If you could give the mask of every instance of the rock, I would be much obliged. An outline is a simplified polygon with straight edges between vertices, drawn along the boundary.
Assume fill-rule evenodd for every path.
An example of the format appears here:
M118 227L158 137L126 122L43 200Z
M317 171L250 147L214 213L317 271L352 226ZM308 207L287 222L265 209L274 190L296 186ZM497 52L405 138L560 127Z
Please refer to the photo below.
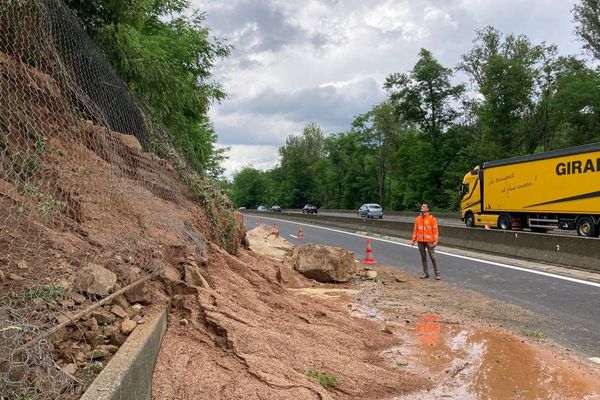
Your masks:
M408 281L409 280L405 279L398 275L395 275L395 280L398 282L404 283Z
M116 319L115 315L103 309L97 309L93 311L92 311L90 315L91 317L95 318L98 324L101 325L108 324L112 324Z
M185 268L185 282L191 286L201 287L204 288L208 288L208 285L206 281L202 276L197 266L193 266L187 263L184 268Z
M378 275L376 271L370 270L368 271L366 271L365 276L366 279L372 280L376 279Z
M124 295L120 295L116 297L115 297L113 301L112 302L113 305L117 305L121 307L121 308L125 310L129 308L129 303Z
M134 304L134 305L130 307L127 311L128 314L130 318L132 318L140 314L143 308L144 307L140 304Z
M88 358L91 359L95 359L106 358L115 353L118 349L118 347L114 345L98 345L88 354Z
M276 277L277 277L278 282L287 288L301 288L306 286L302 276L296 271L292 267L290 262L283 261L285 262L278 267L277 273ZM289 256L286 260L290 259Z
M20 195L16 187L11 183L5 180L0 179L0 198L6 197L16 202L21 203L25 202L27 200L21 195Z
M171 266L165 266L162 271L161 277L168 283L172 283L177 282L181 280L181 275L177 269Z
M120 305L113 305L111 308L111 312L118 317L123 319L128 318L128 315Z
M97 331L99 329L99 325L95 317L90 317L83 325L93 331Z
M293 251L292 260L294 269L309 278L322 282L347 282L357 270L354 253L348 250L337 247L314 244L306 244L298 247Z
M78 292L82 292L98 296L107 296L114 287L118 277L112 272L98 265L91 264L79 270L76 275L73 285L74 290Z
M84 303L86 300L86 298L82 295L78 293L75 292L71 294L71 297L74 302L74 303L79 305Z
M25 260L21 260L17 262L17 267L22 270L24 270L28 269L28 266Z
M0 283L1 283L5 282L6 278L6 276L0 269Z
M134 260L135 261L133 257L128 255L123 258L125 262L125 263L130 264L134 264Z
M85 354L83 352L79 351L80 352L77 352L75 356L75 360L79 363L81 363L85 361Z
M116 346L121 346L127 340L127 336L123 335L119 330L109 337L109 343Z
M384 329L383 328L383 332L388 334L392 334L394 333L393 326L391 325L386 325Z
M141 315L137 315L131 319L133 320L133 321L137 323L141 323L139 322L143 320L143 317Z
M129 319L125 319L121 324L121 331L124 335L128 335L137 327L137 323Z
M141 269L133 265L127 264L115 266L115 272L122 278L122 282L124 286L128 285L135 282L141 277L142 277L143 273Z
M58 305L59 304L64 308L71 308L75 306L75 302L71 299L62 299L58 301Z
M145 320L142 318L143 319L139 319L137 322L138 325L142 325L145 324Z
M132 135L117 133L115 133L122 143L132 150L136 152L141 153L142 151L142 147L140 143L136 137Z
M146 288L143 284L139 284L141 285L136 286L125 293L125 296L128 302L132 304L134 303L151 304L151 299L147 292Z
M14 273L9 273L8 276L9 279L17 282L18 281L23 281L24 279L24 278Z
M274 228L266 224L262 224L247 232L245 236L250 250L256 253L274 258L281 261L287 256L292 254L294 247L289 241L278 235Z
M131 309L135 310L139 312L143 309L143 306L140 304L135 304L131 306Z
M65 372L73 376L76 374L78 369L76 364L72 363L68 364L62 369L65 371Z
M184 318L179 321L181 325L187 326L189 323L187 319Z
M58 324L62 324L67 323L72 320L70 318L64 315L60 314L59 314L55 317L58 323Z

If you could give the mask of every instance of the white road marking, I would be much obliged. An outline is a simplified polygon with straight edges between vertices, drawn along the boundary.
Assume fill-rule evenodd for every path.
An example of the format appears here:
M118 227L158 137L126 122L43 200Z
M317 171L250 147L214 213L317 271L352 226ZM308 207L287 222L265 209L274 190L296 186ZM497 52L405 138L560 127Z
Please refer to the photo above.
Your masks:
M586 285L596 287L600 287L600 283L588 281L584 280L541 271L534 270L502 263L491 261L440 251L436 251L436 254L443 254L452 257L481 263L520 271L567 281ZM413 247L412 245L386 239L379 238L361 234L350 232L303 223L302 226L315 228L348 235L370 239L374 241L378 241L408 247ZM295 223L289 221L273 218L263 217L263 219L270 219L276 221L291 223Z
M587 359L595 363L600 364L600 357L591 357Z
M289 236L297 239L297 236L290 234Z

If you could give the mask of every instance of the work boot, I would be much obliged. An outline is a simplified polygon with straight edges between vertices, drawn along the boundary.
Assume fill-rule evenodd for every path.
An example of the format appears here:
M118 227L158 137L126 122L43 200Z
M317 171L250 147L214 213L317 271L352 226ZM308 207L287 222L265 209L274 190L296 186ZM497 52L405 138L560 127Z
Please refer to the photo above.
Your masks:
M419 277L421 278L419 279L425 279L429 278L429 275L426 273L425 273Z
M437 280L441 280L441 278L440 274L436 274L435 280L436 279Z

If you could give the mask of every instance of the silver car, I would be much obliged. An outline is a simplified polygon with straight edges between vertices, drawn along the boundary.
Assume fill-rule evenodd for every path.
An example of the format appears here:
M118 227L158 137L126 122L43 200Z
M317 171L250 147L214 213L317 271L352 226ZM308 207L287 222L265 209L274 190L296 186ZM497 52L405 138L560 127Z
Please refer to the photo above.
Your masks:
M379 204L373 203L366 203L359 208L357 213L359 218L361 217L368 218L374 218L383 219L383 212L382 208Z

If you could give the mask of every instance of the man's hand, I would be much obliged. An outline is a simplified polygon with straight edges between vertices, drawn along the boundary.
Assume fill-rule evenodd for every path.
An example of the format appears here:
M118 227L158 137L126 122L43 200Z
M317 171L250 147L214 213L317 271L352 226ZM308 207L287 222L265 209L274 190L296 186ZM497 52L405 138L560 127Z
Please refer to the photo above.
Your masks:
M433 246L436 247L437 247L438 243L436 240L434 243L433 241Z
M417 242L413 240L412 242L412 246L414 247L416 243Z

